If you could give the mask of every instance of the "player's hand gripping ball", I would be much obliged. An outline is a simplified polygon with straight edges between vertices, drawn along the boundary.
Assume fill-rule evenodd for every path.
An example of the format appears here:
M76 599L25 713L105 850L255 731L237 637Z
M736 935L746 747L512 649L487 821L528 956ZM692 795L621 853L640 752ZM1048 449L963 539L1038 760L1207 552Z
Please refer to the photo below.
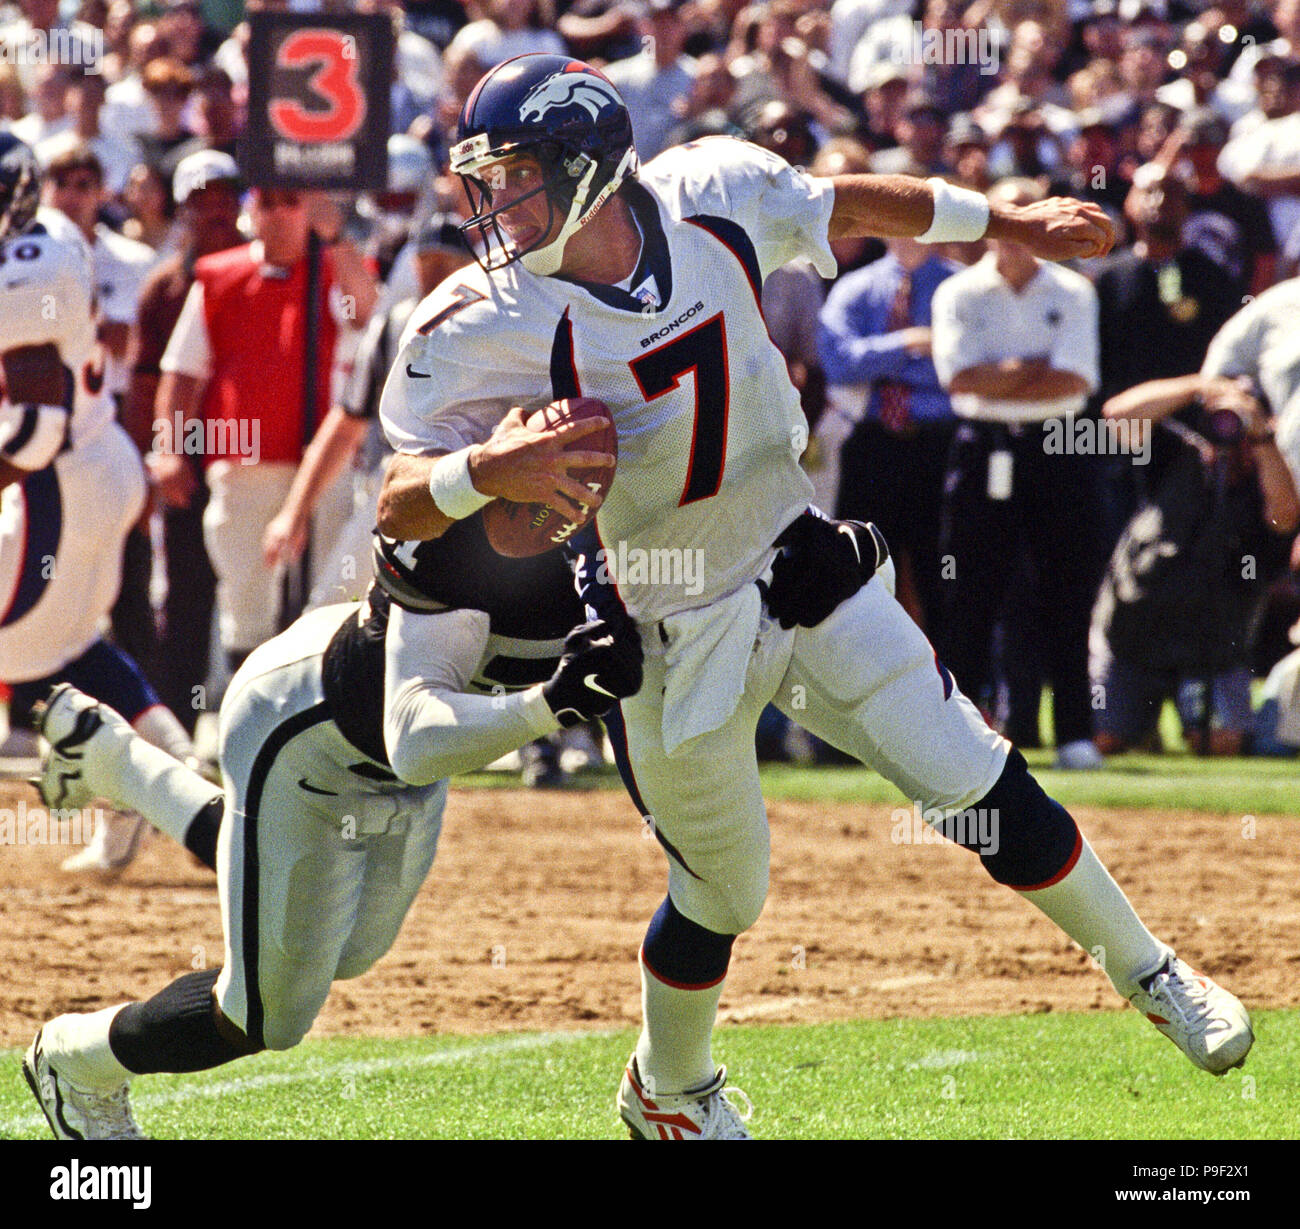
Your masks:
M603 503L615 475L615 465L571 470L571 475L592 493L582 518L574 519L544 503L517 503L500 498L483 508L483 519L488 542L500 555L515 558L534 556L562 545L590 519ZM537 430L595 417L605 419L606 428L575 439L565 450L605 452L617 458L617 436L612 415L605 403L594 398L576 397L555 402L529 416L526 425Z

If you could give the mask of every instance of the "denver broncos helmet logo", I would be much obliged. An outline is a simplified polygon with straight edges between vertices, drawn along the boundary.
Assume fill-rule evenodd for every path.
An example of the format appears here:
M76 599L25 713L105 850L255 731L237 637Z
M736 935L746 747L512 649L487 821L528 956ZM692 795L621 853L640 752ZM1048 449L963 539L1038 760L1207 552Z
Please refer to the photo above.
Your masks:
M594 122L607 107L623 105L616 91L609 82L591 72L563 72L551 76L534 86L524 98L520 107L520 119L524 122L540 121L549 112L557 108L579 106L586 110Z

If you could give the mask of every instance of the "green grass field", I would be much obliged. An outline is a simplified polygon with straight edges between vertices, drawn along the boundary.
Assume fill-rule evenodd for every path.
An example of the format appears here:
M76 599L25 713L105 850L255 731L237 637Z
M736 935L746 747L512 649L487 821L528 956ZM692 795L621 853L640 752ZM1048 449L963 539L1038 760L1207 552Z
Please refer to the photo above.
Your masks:
M751 1130L768 1139L1279 1139L1300 1134L1300 1020L1294 1012L1271 1011L1256 1015L1259 1042L1246 1067L1221 1079L1196 1071L1133 1012L860 1022L803 1027L737 1027L720 1030L716 1051L753 1107ZM623 1134L612 1109L616 1081L634 1038L631 1033L569 1033L310 1042L285 1054L264 1055L203 1075L146 1077L138 1082L133 1099L142 1128L157 1138L514 1139L620 1138ZM0 1088L0 1138L43 1138L47 1129L18 1072L18 1051L9 1051Z
M1046 791L1068 807L1075 806L1205 811L1230 815L1300 815L1300 761L1288 759L1241 758L1203 759L1184 753L1153 755L1133 753L1110 758L1102 769L1089 772L1065 772L1052 769L1052 751L1028 751L1025 758ZM872 771L862 767L834 768L773 764L762 767L764 794L770 800L902 805L903 798L895 788ZM518 788L518 777L511 773L480 773L456 779L457 786ZM622 789L617 773L612 767L576 778L578 787Z

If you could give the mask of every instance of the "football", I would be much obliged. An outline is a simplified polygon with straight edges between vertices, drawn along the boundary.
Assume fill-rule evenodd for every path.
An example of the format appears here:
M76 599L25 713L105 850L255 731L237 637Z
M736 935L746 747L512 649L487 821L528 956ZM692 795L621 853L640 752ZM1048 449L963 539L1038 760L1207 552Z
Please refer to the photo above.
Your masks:
M560 546L587 522L604 501L615 475L615 466L575 469L571 475L591 491L591 499L582 518L575 520L543 503L522 504L499 499L483 508L483 518L488 541L496 552L506 557L519 558L537 555ZM594 398L577 397L557 401L532 414L527 420L528 426L538 429L595 417L605 420L605 428L574 440L565 451L585 451L606 452L617 458L617 437L612 415L605 403Z

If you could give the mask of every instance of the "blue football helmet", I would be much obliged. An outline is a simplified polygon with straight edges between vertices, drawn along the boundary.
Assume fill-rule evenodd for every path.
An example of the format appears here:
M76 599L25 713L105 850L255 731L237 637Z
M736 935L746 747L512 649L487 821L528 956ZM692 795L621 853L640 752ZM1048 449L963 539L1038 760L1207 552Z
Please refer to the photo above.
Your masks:
M31 149L19 139L8 133L0 133L0 241L22 234L33 224L39 203L40 187L40 174L39 165Z
M461 229L481 265L490 271L519 260L528 271L547 276L559 269L566 243L638 167L629 112L615 88L599 71L581 61L558 55L535 53L511 58L487 72L471 93L460 115L456 140L450 152L450 169L463 179L472 216ZM543 185L502 207L493 208L491 176L483 174L494 162L519 151L531 155L542 168ZM500 224L500 213L543 191L549 206L548 225L528 246L519 249ZM562 224L548 243L557 219Z

